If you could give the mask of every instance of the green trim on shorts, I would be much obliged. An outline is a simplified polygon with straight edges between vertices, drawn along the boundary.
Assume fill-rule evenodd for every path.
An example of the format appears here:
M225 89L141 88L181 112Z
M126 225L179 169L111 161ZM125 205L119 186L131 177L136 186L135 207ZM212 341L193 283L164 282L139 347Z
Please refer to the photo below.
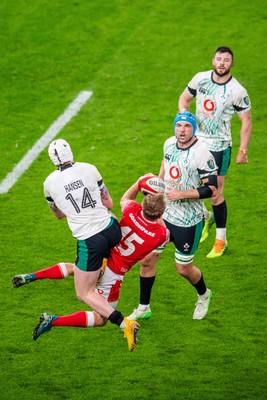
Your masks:
M108 225L104 230L108 229L113 223L115 219L115 218L111 216L111 219Z
M179 264L183 264L186 265L193 262L194 258L194 254L192 255L185 256L185 255L181 253L176 249L175 250L175 262Z
M222 164L221 169L219 175L219 176L223 176L227 175L227 172L230 165L231 151L231 147L229 147L224 150L223 149Z
M202 233L202 231L204 226L204 222L202 219L196 226L195 233L194 242L190 253L186 254L181 252L176 248L175 249L175 260L177 263L184 264L188 264L192 262L193 262L196 250L197 250Z
M151 251L154 253L158 253L161 254L164 250L168 243L164 244L166 245L157 248Z
M83 271L87 271L88 255L88 249L85 240L78 240L78 250L79 260L77 264L76 265L79 269Z
M196 251L198 247L200 241L201 235L202 237L202 232L204 225L204 221L202 220L196 225L196 229L195 234L194 243L191 250L190 254L195 254Z

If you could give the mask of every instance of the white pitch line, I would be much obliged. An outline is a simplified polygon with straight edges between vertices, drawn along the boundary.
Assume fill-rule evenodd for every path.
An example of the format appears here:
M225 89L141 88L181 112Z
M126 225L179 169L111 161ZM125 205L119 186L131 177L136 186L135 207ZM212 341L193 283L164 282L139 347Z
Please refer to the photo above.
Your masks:
M93 93L92 91L81 91L78 95L74 100L67 108L64 112L49 128L43 135L24 156L11 172L10 171L0 184L0 194L7 193L9 190L23 174L29 167L38 156L44 149L53 139L66 124L79 112L82 107L89 99Z

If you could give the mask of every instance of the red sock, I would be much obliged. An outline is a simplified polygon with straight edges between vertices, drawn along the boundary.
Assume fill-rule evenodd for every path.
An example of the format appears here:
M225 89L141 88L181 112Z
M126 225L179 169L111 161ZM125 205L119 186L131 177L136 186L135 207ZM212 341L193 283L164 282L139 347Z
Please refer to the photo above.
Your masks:
M57 264L53 266L36 272L34 273L36 276L36 280L41 279L63 279L64 277L64 275L59 264Z
M83 327L87 327L87 316L85 311L81 311L70 315L60 316L52 322L52 326L64 326Z

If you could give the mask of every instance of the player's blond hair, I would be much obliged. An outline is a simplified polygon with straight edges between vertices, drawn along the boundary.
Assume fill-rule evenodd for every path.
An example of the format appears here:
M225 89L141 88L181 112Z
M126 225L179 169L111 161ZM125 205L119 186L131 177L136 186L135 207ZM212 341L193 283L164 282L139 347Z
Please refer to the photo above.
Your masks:
M165 210L166 206L165 198L163 193L158 193L154 195L148 194L146 195L142 203L142 208L144 217L149 220L154 221L161 217Z

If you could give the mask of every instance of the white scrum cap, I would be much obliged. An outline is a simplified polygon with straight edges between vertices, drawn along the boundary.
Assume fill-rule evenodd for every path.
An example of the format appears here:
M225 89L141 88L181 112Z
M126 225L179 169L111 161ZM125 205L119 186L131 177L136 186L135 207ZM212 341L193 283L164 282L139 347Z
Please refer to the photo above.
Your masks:
M56 139L49 145L48 152L50 158L53 163L57 166L69 161L73 161L73 156L71 148L67 141L63 139Z

